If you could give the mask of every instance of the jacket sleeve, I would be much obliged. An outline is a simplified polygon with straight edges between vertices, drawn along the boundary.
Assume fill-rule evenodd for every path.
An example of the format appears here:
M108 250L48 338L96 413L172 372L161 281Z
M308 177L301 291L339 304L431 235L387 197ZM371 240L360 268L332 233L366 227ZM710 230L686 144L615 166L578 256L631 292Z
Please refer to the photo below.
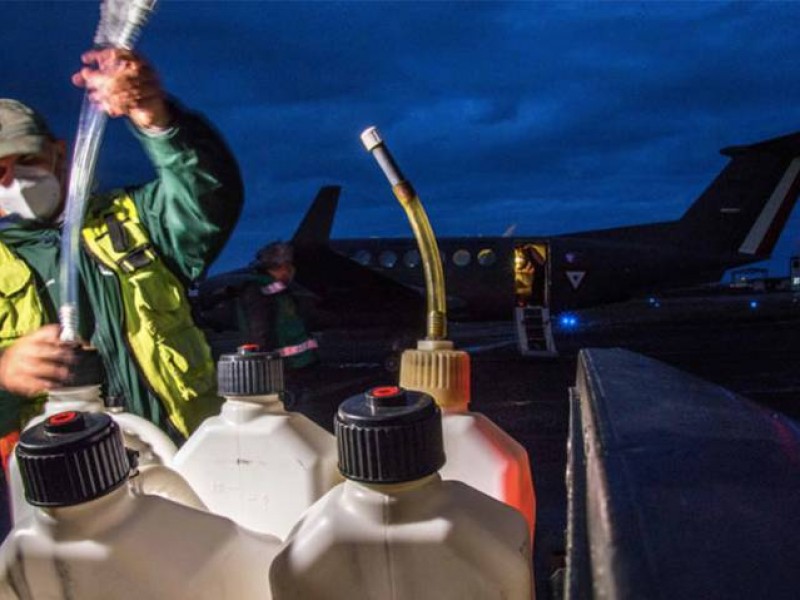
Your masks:
M186 111L173 102L171 106L174 118L173 126L163 134L152 136L136 131L157 173L155 180L140 187L129 190L152 242L173 272L188 281L199 278L220 253L238 220L243 202L243 185L238 164L219 133L200 115Z

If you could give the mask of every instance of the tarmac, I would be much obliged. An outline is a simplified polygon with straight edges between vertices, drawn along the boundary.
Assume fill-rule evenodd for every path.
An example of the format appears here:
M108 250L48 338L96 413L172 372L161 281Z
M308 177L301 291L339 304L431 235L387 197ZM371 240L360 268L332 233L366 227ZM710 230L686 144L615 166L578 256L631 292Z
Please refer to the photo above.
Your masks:
M555 358L526 358L519 354L512 322L450 324L449 337L458 348L470 352L472 360L472 410L484 413L527 448L530 457L537 500L537 521L534 562L538 599L551 597L550 578L563 565L566 521L566 492L565 481L569 388L575 383L577 355L581 348L622 347L649 356L724 387L796 420L800 420L800 304L791 293L753 294L690 296L641 300L573 313L578 325L563 328L554 316L554 334L559 356ZM305 391L299 394L294 407L331 431L337 405L346 398L374 386L397 382L397 374L386 370L386 332L371 340L367 334L323 335L324 364L305 382Z
M554 335L559 354L556 358L530 358L519 355L513 322L450 324L449 337L457 348L470 352L472 367L472 410L482 412L520 442L529 453L537 501L534 565L538 600L555 597L550 580L565 562L566 496L565 480L570 388L575 383L577 359L580 349L621 347L649 356L746 397L763 406L800 422L800 297L787 293L737 294L652 298L572 313L578 324L564 327L557 315L554 319ZM375 386L397 383L397 373L386 368L396 367L396 337L386 330L378 332L326 332L320 336L323 363L319 367L291 376L296 398L292 407L331 431L336 408L344 399ZM233 351L244 341L227 332L208 336L216 355Z

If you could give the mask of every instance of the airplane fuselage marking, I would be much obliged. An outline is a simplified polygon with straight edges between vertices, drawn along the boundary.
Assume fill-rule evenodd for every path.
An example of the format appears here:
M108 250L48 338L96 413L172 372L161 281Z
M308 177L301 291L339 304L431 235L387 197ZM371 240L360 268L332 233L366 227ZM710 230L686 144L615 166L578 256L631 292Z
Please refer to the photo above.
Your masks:
M586 271L566 271L565 273L568 280L573 289L577 291L581 284L586 274Z
M739 253L756 254L784 202L789 198L792 187L800 173L800 158L794 158L770 197L750 231L739 249Z

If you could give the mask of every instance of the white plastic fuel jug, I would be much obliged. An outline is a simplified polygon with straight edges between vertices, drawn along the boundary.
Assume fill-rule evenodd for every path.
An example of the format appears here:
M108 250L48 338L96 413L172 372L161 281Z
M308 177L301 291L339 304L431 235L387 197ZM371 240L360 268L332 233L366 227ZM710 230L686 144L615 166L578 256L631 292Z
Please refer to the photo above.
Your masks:
M454 350L451 341L422 341L416 350L406 350L401 357L400 385L405 388L424 392L432 395L443 413L444 444L447 461L440 473L443 479L461 481L519 510L529 523L532 541L535 533L536 500L531 467L528 454L524 447L483 414L470 411L470 357L466 352Z
M79 598L83 600L159 600L235 598L239 600L271 598L265 574L280 544L277 538L247 531L226 518L190 508L157 496L135 494L128 482L132 454L124 448L118 424L106 414L69 411L48 417L44 422L22 432L16 451L28 502L36 507L31 516L13 529L0 549L0 590L15 598Z
M281 400L283 385L282 359L276 354L259 352L256 345L244 345L234 354L222 355L218 363L218 391L226 400L219 415L206 419L175 456L172 465L192 486L211 511L225 516L254 531L272 534L284 539L304 510L341 480L338 470L335 437L301 414L286 411Z
M497 598L528 600L534 595L528 526L519 512L459 481L443 481L437 472L444 462L440 412L430 396L388 385L351 398L341 404L335 420L340 469L347 480L330 491L305 513L274 560L269 575L274 598L282 600L349 600L355 598L379 598L383 600L455 600Z
M206 509L201 500L181 476L168 467L177 450L175 444L163 431L146 419L119 409L106 409L101 394L102 367L99 355L95 349L81 348L76 351L77 361L74 366L70 386L51 390L44 405L42 414L36 416L26 424L26 429L43 422L52 415L66 411L99 412L108 411L120 427L126 448L134 450L138 453L138 467L136 484L142 493L159 495L198 509ZM18 522L30 514L32 509L25 500L19 469L13 454L9 463L9 483L12 513L14 522Z

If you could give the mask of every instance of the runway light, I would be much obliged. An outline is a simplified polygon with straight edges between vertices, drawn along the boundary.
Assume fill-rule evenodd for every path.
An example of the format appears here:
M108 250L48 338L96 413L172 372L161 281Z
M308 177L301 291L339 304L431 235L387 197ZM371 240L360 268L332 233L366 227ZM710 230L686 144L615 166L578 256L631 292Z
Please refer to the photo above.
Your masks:
M567 329L575 329L578 325L578 320L576 316L569 314L562 314L559 318L559 324L562 328Z
M754 310L758 308L759 304L758 301L754 300L749 301L749 305L750 309Z

